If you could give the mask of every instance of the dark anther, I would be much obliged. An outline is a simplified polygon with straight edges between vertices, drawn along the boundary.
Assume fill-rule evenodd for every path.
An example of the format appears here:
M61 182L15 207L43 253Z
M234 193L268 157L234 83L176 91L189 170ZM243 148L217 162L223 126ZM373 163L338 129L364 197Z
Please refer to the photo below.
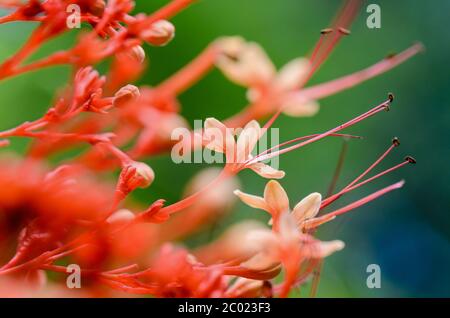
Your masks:
M407 161L412 164L416 164L417 161L412 157L410 156L406 156L405 159L405 161Z
M398 53L392 52L390 53L386 56L386 59L390 59L394 58L397 54Z
M351 31L347 29L340 27L339 30L339 32L343 34L344 35L350 35Z
M324 29L323 29L320 31L322 35L323 34L328 34L333 32L333 29L331 28L326 28Z
M225 57L234 62L238 62L239 60L239 56L235 54L226 53L222 53Z
M394 100L394 94L393 93L389 93L388 96L389 101L392 103Z
M400 146L400 141L398 137L394 137L392 140L393 145L396 147Z

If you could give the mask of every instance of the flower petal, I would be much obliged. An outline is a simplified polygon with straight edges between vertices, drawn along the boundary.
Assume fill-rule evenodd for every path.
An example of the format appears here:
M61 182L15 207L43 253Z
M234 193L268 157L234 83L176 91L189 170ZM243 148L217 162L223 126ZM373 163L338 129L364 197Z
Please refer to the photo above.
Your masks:
M234 194L240 198L242 202L253 208L259 209L267 211L268 207L265 201L262 197L257 196L244 193L239 190L234 190Z
M344 242L343 242L339 240L335 240L333 241L325 242L321 242L318 244L318 248L313 248L314 251L312 257L315 258L323 258L329 256L335 252L342 250L345 246Z
M251 153L256 145L261 135L261 130L260 126L258 122L254 120L252 120L245 126L238 138L237 143L237 153L236 155L238 164L246 161Z
M248 87L256 86L270 82L276 74L276 69L262 48L257 43L246 42L243 38L237 37L220 38L217 42L218 47L221 49L222 53L217 60L216 65L230 80L240 85Z
M290 213L283 213L280 218L280 223L279 230L281 238L285 246L298 246L300 239L300 233L296 224L295 220Z
M283 108L283 113L289 116L294 117L309 117L314 116L318 112L320 108L319 104L315 101L311 100L306 100L299 95L292 95L287 98L282 106Z
M311 65L308 59L304 58L298 58L293 60L284 66L279 72L275 80L276 87L282 91L289 91L297 88L308 75L311 69Z
M214 118L206 118L204 125L203 138L207 148L223 153L229 154L234 153L235 144L234 137L230 130L222 123L218 120Z
M293 209L292 214L299 225L306 220L310 219L316 216L319 212L322 199L321 193L312 193L300 201Z
M279 241L277 236L272 231L268 230L256 230L249 233L243 241L254 242L255 246L255 251L259 250L255 255L245 262L241 263L241 266L251 270L258 271L265 271L278 266L279 264Z
M264 191L264 199L270 210L272 216L277 216L282 213L289 210L289 199L285 191L281 185L275 180L270 180L267 184Z
M261 162L259 162L246 166L249 168L254 171L259 175L265 178L272 179L280 179L284 177L285 176L285 172L280 170L275 169L270 166L265 164Z

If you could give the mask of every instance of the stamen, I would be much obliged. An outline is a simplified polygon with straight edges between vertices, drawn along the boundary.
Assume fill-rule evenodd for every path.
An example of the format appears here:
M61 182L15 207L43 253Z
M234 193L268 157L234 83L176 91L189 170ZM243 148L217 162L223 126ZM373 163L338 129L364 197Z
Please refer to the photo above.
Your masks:
M406 157L405 158L405 159L408 163L415 164L418 162L413 158L414 157L408 156Z
M293 139L282 143L269 149L268 149L254 157L255 158L265 154L268 153L272 152L272 150L281 148L281 147L300 141L318 136L320 134L314 134L312 135L304 136ZM330 136L337 137L350 138L359 139L363 139L361 138L363 137L354 135L346 134L331 134Z
M325 36L329 35L330 34L334 31L332 28L327 28L320 31L321 35L319 38L319 39L314 47L313 52L311 55L310 60L310 64L313 65L314 65L317 55L321 48L324 41Z
M394 94L393 93L389 93L388 96L389 99L391 103L394 101Z
M381 111L385 109L389 103L389 101L386 101L381 104L373 108L367 112L355 118L348 122L341 125L322 134L320 134L308 140L292 146L275 152L253 158L246 163L250 164L263 161L280 155L288 152L302 147L336 133L357 123L376 114Z
M344 214L348 212L366 204L376 199L381 196L385 195L385 194L400 188L404 185L404 181L403 180L380 190L370 195L363 198L335 211L328 214L326 215L335 216L336 216Z
M351 33L351 31L342 27L341 27L338 29L341 34L346 35L350 35Z
M345 189L339 193L339 197L360 187L377 179L383 176L400 168L406 165L410 164L410 162L406 161L403 162L388 169L366 180L356 184L350 187Z
M423 50L423 44L416 44L389 59L384 59L377 63L367 68L331 81L321 84L303 89L294 93L295 96L300 96L308 100L317 100L334 94L353 87L365 81L375 77L395 67L409 59ZM395 97L391 94L391 98Z
M319 39L319 41L315 51L314 58L312 62L312 68L305 80L301 83L300 88L304 87L309 80L323 63L324 63L330 54L336 46L341 38L343 34L342 32L335 32L332 37L328 37L325 42ZM340 10L333 24L331 30L336 29L341 29L346 30L349 26L355 17L357 12L360 5L360 0L350 0L345 3L344 7ZM329 29L324 29L325 33L321 33L321 38L325 34L330 34ZM339 28L336 26L340 26Z
M396 147L400 146L400 141L398 137L394 137L392 140L393 145Z
M351 182L344 188L339 192L338 193L331 196L324 200L323 201L321 205L321 210L335 201L339 198L350 188L356 184L376 167L384 160L395 147L397 147L394 141L399 139L393 138L393 143L376 161L371 165L360 175Z
M323 34L328 34L333 32L333 29L331 28L324 28L326 29L322 29L320 33Z

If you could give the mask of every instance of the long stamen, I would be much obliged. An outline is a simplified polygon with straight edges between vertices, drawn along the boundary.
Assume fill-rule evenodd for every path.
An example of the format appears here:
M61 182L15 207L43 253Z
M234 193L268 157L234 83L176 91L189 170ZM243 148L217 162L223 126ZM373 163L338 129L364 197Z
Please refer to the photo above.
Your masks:
M367 112L355 118L350 121L332 129L322 134L320 134L308 140L292 146L278 151L261 156L257 158L253 158L246 163L251 164L258 162L264 161L283 154L288 152L299 148L322 139L326 137L336 133L357 123L376 114L381 111L388 109L389 105L390 105L391 99L390 99L373 108Z
M403 180L398 182L380 190L357 201L354 202L344 207L325 215L336 216L341 215L355 209L368 203L372 201L385 194L400 188L404 185L404 181Z
M315 46L311 55L310 56L310 63L313 65L319 51L323 43L326 36L333 32L333 29L329 28L328 28L321 30L321 35Z
M350 192L381 177L405 166L412 163L414 163L408 160L405 160L405 161L392 167L381 172L374 176L352 186L344 189L337 194L334 195L330 197L322 203L321 208L322 209L338 199L345 194Z
M269 149L268 149L254 157L255 158L256 158L267 153L271 153L274 149L278 149L289 144L290 144L318 136L320 134L312 134L314 135L309 135L296 138L282 143ZM354 135L346 134L331 134L330 136L337 137L350 138L359 139L363 139L361 138L363 137Z
M304 86L326 60L337 45L342 37L347 32L342 32L343 30L347 30L355 16L362 1L356 0L348 0L345 4L342 10L340 11L333 24L333 30L339 30L339 32L334 32L332 37L328 37L323 43L320 47L315 54L314 63L312 64L312 68L310 72L303 82L300 87Z
M367 80L375 77L386 72L404 62L417 54L423 50L423 45L419 43L414 45L402 52L392 57L386 58L379 62L367 68L346 76L333 80L329 82L306 88L290 94L290 98L295 98L294 95L308 100L315 100L326 97L353 87Z
M341 193L343 194L347 193L366 184L371 182L389 173L399 169L404 166L412 163L407 160L403 162L392 167L381 172L374 176L352 186L352 187L346 189Z
M396 146L397 148L400 144L399 138L395 137L392 141L392 145L371 165L361 174L351 182L343 189L338 193L334 195L331 196L323 201L321 207L322 209L329 205L336 200L341 196L343 192L350 188L357 183L369 173L383 161Z

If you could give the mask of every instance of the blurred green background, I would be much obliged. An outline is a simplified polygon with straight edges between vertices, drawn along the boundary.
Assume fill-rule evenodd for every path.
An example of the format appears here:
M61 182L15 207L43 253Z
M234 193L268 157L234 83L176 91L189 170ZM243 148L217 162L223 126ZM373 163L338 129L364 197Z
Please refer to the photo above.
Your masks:
M406 167L344 198L339 204L345 204L400 179L406 179L406 188L390 194L323 227L318 234L321 239L342 239L347 248L326 260L318 295L324 297L450 297L450 186L449 97L450 33L447 29L450 10L450 1L388 0L366 2L352 28L352 35L344 39L310 84L323 82L358 70L377 62L391 52L399 52L418 40L425 44L426 51L393 70L353 89L322 100L320 113L312 118L290 118L283 116L277 122L283 140L326 130L355 116L384 100L389 92L395 93L396 99L391 112L383 113L346 131L363 136L364 140L350 142L348 154L339 184L343 186L369 165L388 147L393 136L399 136L403 144L386 161L383 167L389 167L401 161L404 155L411 154L417 159L419 165ZM292 0L202 0L172 20L178 30L175 40L165 48L146 48L150 61L150 67L140 84L156 84L188 62L215 38L225 35L240 35L263 46L278 67L296 57L306 55L315 43L320 29L328 27L342 1ZM0 82L0 129L4 130L27 120L39 117L52 101L55 91L63 86L68 77L68 68L58 67ZM282 183L294 204L307 194L316 191L325 193L332 177L342 144L339 139L328 139L281 157L281 169L288 172ZM210 117L225 118L241 109L246 103L244 90L231 84L216 70L181 97L182 113L191 121ZM147 202L162 197L173 203L179 197L183 186L202 165L174 165L167 156L149 161L157 172L156 184L139 194ZM13 23L0 27L0 59L3 60L17 50L32 30L33 25ZM234 213L214 229L217 233L238 219L249 218L267 219L264 214L238 203ZM244 192L261 194L266 183L252 172L240 175ZM366 7L370 2L381 5L382 28L371 30L366 27ZM382 289L368 289L366 285L368 264L377 264L381 266ZM56 48L68 47L74 41L74 34L68 34L49 43L37 56L42 56ZM137 0L137 11L151 12L168 1L163 0ZM13 140L12 148L20 152L26 146L26 140ZM196 244L207 236L199 235L189 243Z

